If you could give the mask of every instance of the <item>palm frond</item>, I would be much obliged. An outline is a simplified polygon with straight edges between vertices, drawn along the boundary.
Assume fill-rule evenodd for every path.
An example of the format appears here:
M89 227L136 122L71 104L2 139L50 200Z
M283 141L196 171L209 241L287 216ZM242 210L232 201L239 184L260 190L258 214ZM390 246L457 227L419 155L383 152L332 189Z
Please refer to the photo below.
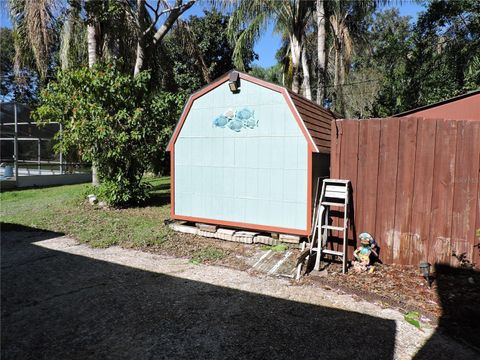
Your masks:
M275 4L275 1L247 0L238 1L236 8L231 15L229 21L227 29L227 35L230 41L234 44L234 48L232 57L234 65L240 70L244 70L245 66L243 59L245 56L247 49L251 49L253 45L259 38L262 32L267 26L272 14L272 8Z
M67 69L86 63L87 59L87 49L85 41L86 35L86 25L82 20L80 15L81 7L81 0L70 0L68 9L66 10L65 19L59 35L60 48L59 46L59 61L62 69Z

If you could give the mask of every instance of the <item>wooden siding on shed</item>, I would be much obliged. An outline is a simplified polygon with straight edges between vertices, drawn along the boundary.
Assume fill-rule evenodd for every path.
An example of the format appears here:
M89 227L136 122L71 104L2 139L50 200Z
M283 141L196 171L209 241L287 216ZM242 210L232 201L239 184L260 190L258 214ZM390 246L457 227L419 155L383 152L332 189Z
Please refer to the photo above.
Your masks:
M332 124L331 177L351 180L353 189L354 223L349 233L350 243L349 253L351 257L356 244L356 238L361 231L371 232L381 247L380 257L383 262L390 263L416 265L424 259L432 263L442 263L458 266L458 261L452 256L452 252L465 253L467 258L473 262L480 263L479 238L476 233L480 227L480 121L413 118L397 118L358 120L336 120Z
M291 91L288 92L295 106L307 129L318 148L320 153L330 153L331 122L334 118L331 112Z

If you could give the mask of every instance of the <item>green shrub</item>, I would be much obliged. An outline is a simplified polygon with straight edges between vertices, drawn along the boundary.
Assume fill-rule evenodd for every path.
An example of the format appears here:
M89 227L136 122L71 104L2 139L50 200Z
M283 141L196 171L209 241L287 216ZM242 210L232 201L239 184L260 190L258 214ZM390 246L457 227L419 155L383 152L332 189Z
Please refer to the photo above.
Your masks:
M114 206L123 206L144 201L148 195L149 186L141 182L144 172L151 167L152 159L160 156L159 151L165 152L166 144L173 128L172 117L177 116L181 95L148 94L149 72L143 72L134 77L130 75L123 74L112 64L97 64L92 69L84 68L64 71L59 73L56 81L52 82L41 94L41 104L33 114L35 120L41 123L55 121L63 124L63 132L57 134L58 143L55 149L64 153L73 149L79 153L83 161L92 162L96 165L101 185L95 192L99 198Z

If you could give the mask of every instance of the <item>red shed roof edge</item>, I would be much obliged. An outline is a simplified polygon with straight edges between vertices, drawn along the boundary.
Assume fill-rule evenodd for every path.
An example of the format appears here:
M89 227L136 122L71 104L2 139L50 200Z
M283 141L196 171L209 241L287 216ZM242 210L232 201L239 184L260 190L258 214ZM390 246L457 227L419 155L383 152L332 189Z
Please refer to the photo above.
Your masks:
M480 94L480 89L478 89L451 98L438 102L426 105L419 107L406 111L392 115L392 117L401 117L424 110L439 106L462 99L475 95Z

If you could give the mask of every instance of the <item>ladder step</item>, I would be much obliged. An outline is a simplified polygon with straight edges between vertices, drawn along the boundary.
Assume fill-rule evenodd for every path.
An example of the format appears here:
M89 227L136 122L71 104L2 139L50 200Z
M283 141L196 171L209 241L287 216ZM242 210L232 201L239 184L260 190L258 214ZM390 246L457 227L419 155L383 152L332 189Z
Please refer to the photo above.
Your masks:
M324 196L328 198L345 199L347 198L347 193L342 192L338 192L326 191L324 195Z
M345 207L345 203L329 202L321 202L321 205L334 206Z
M326 185L325 191L329 192L329 191L333 192L337 192L346 193L348 190L349 189L345 186L344 186Z
M348 180L332 179L326 179L325 178L324 183L334 183L347 184L351 182Z
M337 251L325 249L326 250L322 250L322 253L327 254L339 256L344 256L344 253L340 251Z
M320 227L323 229L326 229L340 231L346 231L346 228L344 227L340 227L328 225L324 225Z
M344 253L341 251L337 251L326 249L320 249L322 253L327 254L339 256L344 256ZM319 248L317 247L313 247L309 250L311 250L311 252L315 252L319 251Z

